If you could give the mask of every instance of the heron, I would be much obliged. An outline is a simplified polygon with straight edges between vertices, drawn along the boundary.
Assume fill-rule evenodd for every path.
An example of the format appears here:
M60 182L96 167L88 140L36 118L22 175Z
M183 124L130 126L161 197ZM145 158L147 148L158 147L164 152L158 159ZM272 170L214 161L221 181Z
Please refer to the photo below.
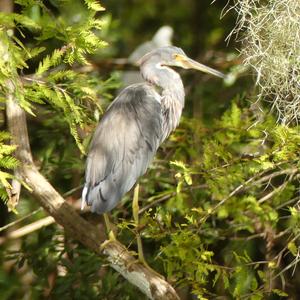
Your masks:
M108 107L94 133L90 145L86 162L85 183L82 193L82 203L91 207L91 211L99 214L103 213L109 236L113 236L106 213L115 208L125 193L132 189L135 184L132 208L134 220L138 227L138 196L139 186L137 182L140 177L145 174L159 147L175 129L178 126L185 102L185 95L183 83L180 76L172 67L178 67L198 70L221 78L225 77L223 73L200 63L188 57L181 48L173 46L167 46L153 50L142 57L138 62L141 74L144 82L131 85L125 88ZM138 252L139 260L146 264L142 249L141 237L137 234Z

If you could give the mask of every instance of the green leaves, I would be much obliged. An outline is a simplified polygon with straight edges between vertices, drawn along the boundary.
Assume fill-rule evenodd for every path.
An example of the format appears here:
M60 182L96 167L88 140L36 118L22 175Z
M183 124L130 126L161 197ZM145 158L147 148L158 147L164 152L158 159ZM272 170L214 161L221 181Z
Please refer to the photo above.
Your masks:
M33 31L37 31L42 29L42 27L31 18L23 14L17 14L15 13L10 15L13 19L17 27L20 28L24 27L25 28Z
M237 105L237 104L233 102L230 110L226 111L222 117L221 120L221 126L225 127L226 128L238 128L241 123L242 119L241 121L242 112L241 110Z
M61 113L70 127L70 132L73 136L81 152L85 151L78 133L78 129L83 126L84 122L90 123L92 118L88 116L85 107L90 103L94 106L96 111L101 109L98 100L99 79L97 83L88 73L84 75L72 70L73 64L88 64L86 56L94 53L107 44L99 38L97 33L101 28L102 22L95 17L95 13L104 10L98 1L86 0L81 13L79 22L69 22L69 19L55 18L49 9L40 1L21 1L17 2L22 8L20 14L1 14L2 18L0 24L1 29L0 38L0 54L3 58L0 63L0 83L3 87L2 95L4 99L7 92L7 80L12 80L14 84L14 94L24 109L31 114L35 114L35 104L50 104L54 111ZM28 62L34 59L38 66L34 74L23 78L25 85L21 84L18 73L23 69L29 67ZM33 48L31 43L27 43L25 29L30 31L30 34L39 42ZM67 1L61 6L66 10L72 6L71 1ZM12 30L18 30L21 34L21 38L16 38ZM49 48L39 45L49 43L56 46Z
M196 162L190 157L186 160L175 160L171 162L177 181L174 186L177 195L155 211L160 222L160 228L164 228L166 236L161 233L162 245L159 257L164 261L165 273L179 285L193 286L193 292L199 299L210 298L207 289L209 279L214 278L214 285L220 289L225 289L226 293L237 299L245 297L251 299L263 299L268 292L267 281L277 277L279 271L278 266L279 253L292 256L295 265L297 259L299 243L299 210L297 204L299 200L299 180L300 172L297 166L299 159L299 128L289 128L279 125L270 117L255 124L253 112L246 108L241 108L235 102L220 120L215 121L213 127L204 135L199 131L202 144L202 150ZM274 259L268 249L274 242L279 249ZM278 236L285 236L282 244L276 243ZM170 212L172 216L171 221L167 220L166 215ZM265 264L270 266L270 273L266 273ZM257 257L263 257L262 262L257 262ZM256 245L260 245L265 250L259 250ZM150 222L146 222L150 228L154 225ZM289 207L292 202L295 206ZM287 272L284 276L290 276Z
M299 129L298 127L292 128L283 125L281 126L275 126L272 132L274 139L274 151L273 153L274 157L274 161L291 160L295 160L299 158L300 140Z
M204 249L198 234L193 233L189 230L178 227L178 231L175 233L170 235L170 243L169 243L161 248L162 256L168 276L172 276L176 275L179 281L186 279L192 282L196 281L200 285L206 283L207 277L210 273L217 270L217 267L212 264L212 258L214 254L212 251L208 251Z
M102 7L100 3L96 0L84 0L84 1L87 5L89 9L91 9L95 11L104 11L105 9L106 8Z
M192 185L192 183L191 170L181 161L172 161L171 160L170 165L176 166L180 171L174 175L179 181L181 178L183 174L183 178L187 185Z
M14 169L18 166L19 162L13 157L11 155L17 147L13 145L9 145L5 144L5 141L9 139L10 135L6 132L2 131L0 131L0 168L3 170L0 170L0 197L3 201L7 201L9 198L9 190L11 189L11 185L9 181L10 180L15 177L13 175L9 173L9 171Z
M36 76L40 76L41 75L45 72L49 70L50 67L54 67L61 63L63 54L65 53L64 49L55 49L51 55L52 56L48 55L39 63L39 66L35 74Z

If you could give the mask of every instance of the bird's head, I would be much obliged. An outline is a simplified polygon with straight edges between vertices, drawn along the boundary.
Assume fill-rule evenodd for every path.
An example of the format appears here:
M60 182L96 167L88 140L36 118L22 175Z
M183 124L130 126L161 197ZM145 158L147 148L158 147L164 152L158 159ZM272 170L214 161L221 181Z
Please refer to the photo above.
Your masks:
M158 48L150 52L145 55L138 61L138 66L148 62L151 62L159 64L162 66L171 66L180 67L186 69L193 69L216 76L221 78L225 78L224 74L214 69L200 63L188 57L181 48L171 46L164 47Z

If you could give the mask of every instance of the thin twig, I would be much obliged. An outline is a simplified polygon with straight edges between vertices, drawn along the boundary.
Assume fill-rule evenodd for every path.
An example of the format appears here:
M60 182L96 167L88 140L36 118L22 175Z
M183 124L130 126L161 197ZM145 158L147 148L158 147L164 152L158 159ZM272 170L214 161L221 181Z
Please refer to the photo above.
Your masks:
M233 196L239 192L247 185L257 177L258 176L254 176L252 177L242 184L241 184L232 191L228 196L224 198L216 205L211 209L205 217L205 219L210 215L211 215L221 206L228 200Z
M55 223L55 221L53 217L49 216L31 223L20 228L9 233L5 236L5 238L0 240L0 245L7 239L16 239L40 229L51 224Z
M171 198L172 197L176 196L177 192L172 192L168 194L161 197L156 200L153 201L139 210L139 215L144 213L146 211L154 206L155 206ZM182 189L183 191L192 190L208 187L207 186L206 184L200 184L202 185L192 186L186 187Z
M246 189L253 186L261 184L267 181L269 181L274 178L279 176L284 175L293 174L298 171L298 170L294 168L289 168L291 169L286 169L274 172L265 176L264 176L257 180L251 183Z
M260 204L266 201L271 198L276 194L280 192L286 187L288 183L292 181L293 177L294 174L298 171L297 169L293 169L293 172L290 173L289 179L285 180L283 184L276 188L271 192L266 195L260 199L258 201L259 205Z
M6 225L2 227L0 227L0 232L1 232L9 228L18 224L27 219L31 217L37 213L42 211L44 210L40 207L34 211ZM72 194L82 188L83 185L78 186L70 190L63 194L61 195L64 197L68 196ZM29 226L31 224L29 224L25 226ZM48 225L50 225L49 223Z
M27 215L20 218L0 228L0 232L1 232L11 227L16 225L25 220L31 217L37 213L42 211L43 210L41 207L32 212L28 214Z
M160 203L165 201L176 195L176 192L173 192L160 198L156 200L145 206L139 210L139 215L142 214L149 209L154 206L155 206Z

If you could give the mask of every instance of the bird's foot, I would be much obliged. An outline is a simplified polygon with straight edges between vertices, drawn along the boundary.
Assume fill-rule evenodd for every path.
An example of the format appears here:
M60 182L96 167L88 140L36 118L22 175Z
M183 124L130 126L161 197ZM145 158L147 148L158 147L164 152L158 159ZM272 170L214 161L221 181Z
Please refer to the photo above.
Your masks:
M103 251L103 250L109 243L117 241L117 240L113 231L111 231L113 230L109 231L108 235L108 239L103 242L100 247L100 250Z
M109 240L112 241L116 241L117 240L113 231L111 231L113 230L109 231L108 236L109 236Z

